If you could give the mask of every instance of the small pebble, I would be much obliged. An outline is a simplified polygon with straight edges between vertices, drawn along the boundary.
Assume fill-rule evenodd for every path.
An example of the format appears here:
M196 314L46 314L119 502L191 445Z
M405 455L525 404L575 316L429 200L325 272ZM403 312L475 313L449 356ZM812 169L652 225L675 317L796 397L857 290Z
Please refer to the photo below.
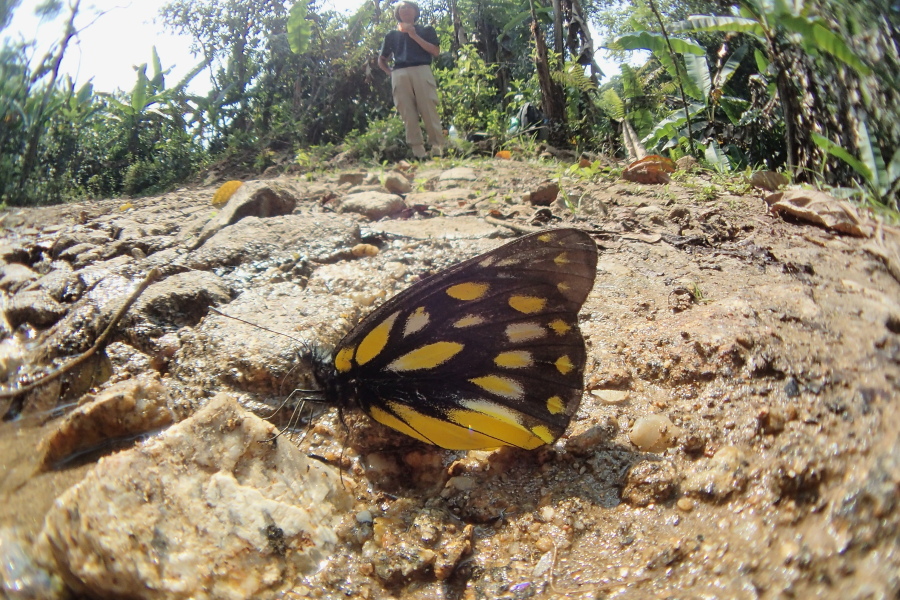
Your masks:
M668 417L662 414L654 414L638 418L629 432L629 439L640 450L646 452L661 452L670 447L674 446L681 431Z
M379 253L379 249L375 246L370 244L356 244L351 250L351 254L355 257L359 258L364 257L371 257L375 256Z
M473 478L466 476L455 476L457 477L452 477L446 482L445 488L452 488L461 491L468 491L474 489L476 482Z
M626 391L604 389L591 390L591 394L597 397L605 403L612 405L621 404L630 398L630 392Z
M688 512L692 511L695 505L694 501L690 498L686 497L680 497L676 503L677 507L684 512Z
M555 515L555 509L551 506L545 506L540 509L539 515L539 519L543 522L551 522Z

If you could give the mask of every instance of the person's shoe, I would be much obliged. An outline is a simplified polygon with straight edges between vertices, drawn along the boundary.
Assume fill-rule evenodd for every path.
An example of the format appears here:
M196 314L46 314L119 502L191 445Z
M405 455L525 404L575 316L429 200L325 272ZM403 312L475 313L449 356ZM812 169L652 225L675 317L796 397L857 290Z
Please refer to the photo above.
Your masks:
M414 155L417 160L425 160L428 156L425 150L424 146L413 146L412 149Z
M443 157L444 153L443 147L441 146L432 146L431 149L431 156L434 157Z

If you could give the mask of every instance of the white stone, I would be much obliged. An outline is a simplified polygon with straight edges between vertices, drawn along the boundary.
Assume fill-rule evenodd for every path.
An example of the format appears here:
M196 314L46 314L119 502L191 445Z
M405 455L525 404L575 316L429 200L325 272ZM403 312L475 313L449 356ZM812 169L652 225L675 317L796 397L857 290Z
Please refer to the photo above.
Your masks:
M75 592L92 597L173 600L233 600L275 598L299 578L317 571L337 540L335 529L352 504L336 470L304 456L285 436L274 439L276 428L240 408L231 396L221 393L196 415L168 429L162 436L137 448L102 459L85 479L56 500L37 543L38 555L51 564Z

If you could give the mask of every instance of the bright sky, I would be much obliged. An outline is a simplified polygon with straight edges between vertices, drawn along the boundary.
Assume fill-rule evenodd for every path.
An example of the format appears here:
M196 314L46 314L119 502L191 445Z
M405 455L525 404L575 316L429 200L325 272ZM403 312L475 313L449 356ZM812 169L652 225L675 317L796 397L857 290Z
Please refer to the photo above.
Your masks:
M158 16L160 7L165 4L165 0L82 0L80 15L76 21L76 29L85 29L68 49L62 67L63 72L71 75L79 86L93 77L95 91L111 92L118 88L130 90L136 81L134 67L152 61L152 46L156 46L163 68L173 68L167 79L167 86L176 83L200 61L190 53L190 39L174 35L165 31ZM1 35L15 38L20 36L26 40L38 39L37 56L43 55L51 44L59 39L62 33L63 17L51 23L41 23L34 15L34 9L41 0L22 0L14 15L13 22ZM325 7L352 12L360 6L364 0L325 0ZM601 51L598 56L600 66L608 76L618 72L617 66L603 59L605 53ZM190 87L192 91L199 92L208 89L208 83L201 72ZM602 41L595 38L595 44L599 45Z

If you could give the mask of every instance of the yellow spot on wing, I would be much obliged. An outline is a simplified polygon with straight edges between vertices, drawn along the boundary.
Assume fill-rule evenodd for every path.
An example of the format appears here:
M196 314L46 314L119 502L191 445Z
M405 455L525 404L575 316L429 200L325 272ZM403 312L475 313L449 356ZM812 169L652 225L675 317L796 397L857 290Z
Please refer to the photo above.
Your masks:
M463 301L469 301L481 298L488 290L490 286L486 283L473 283L469 282L455 285L448 288L445 292L451 297Z
M571 287L567 282L561 282L557 284L557 286L558 290L565 295L567 293L566 292L570 291Z
M404 337L417 332L424 328L430 322L430 317L423 307L418 307L413 313L409 315L405 324L403 333Z
M391 362L386 369L393 371L408 371L434 368L449 360L463 349L463 344L452 342L437 342L420 347L411 351Z
M563 252L557 256L557 257L553 259L556 264L562 266L560 265L566 264L570 262L569 258L566 252Z
M402 420L394 418L395 422L401 424L403 428L384 423L404 433L414 431L413 437L417 438L447 449L464 450L495 448L510 444L504 440L495 438L492 431L486 433L462 426L451 421L423 414L408 406L391 402L390 407Z
M553 237L549 234L541 234L543 235L539 235L537 239L541 241L546 243L551 241Z
M515 343L529 341L541 338L546 335L546 330L539 324L531 322L526 322L522 323L513 323L507 326L505 332L509 341Z
M566 375L574 369L574 366L570 359L567 355L564 355L555 362L555 366L561 374Z
M479 325L485 322L484 318L478 315L468 315L453 323L453 327L458 328L464 328L476 325Z
M547 411L554 415L563 413L565 409L565 405L562 399L558 396L553 396L548 399L547 404Z
M492 403L471 401L465 403L471 410L456 409L448 411L447 415L450 420L470 430L485 433L507 445L515 446L526 449L533 449L545 444L543 440L536 436L517 420L514 412Z
M353 346L341 349L335 356L334 361L335 368L339 371L337 372L345 373L351 370L352 366L352 361L354 350Z
M520 383L510 378L493 375L479 377L468 380L486 391L509 399L519 399L523 397L524 391Z
M555 441L556 437L547 427L542 425L539 425L532 428L532 432L545 443L549 444Z
M501 353L495 357L494 362L497 366L508 368L518 368L529 367L534 363L530 352L524 351L511 351Z
M356 355L357 364L364 365L374 358L383 350L387 343L391 329L399 313L394 313L388 317L369 332L360 343Z
M550 323L550 328L559 335L564 335L571 330L571 326L561 319L556 319Z
M373 419L382 424L421 441L431 444L432 442L407 424L393 415L376 406L372 406L369 410L369 414Z
M511 296L508 302L511 307L519 312L526 314L531 314L542 311L547 302L545 298L530 296Z

